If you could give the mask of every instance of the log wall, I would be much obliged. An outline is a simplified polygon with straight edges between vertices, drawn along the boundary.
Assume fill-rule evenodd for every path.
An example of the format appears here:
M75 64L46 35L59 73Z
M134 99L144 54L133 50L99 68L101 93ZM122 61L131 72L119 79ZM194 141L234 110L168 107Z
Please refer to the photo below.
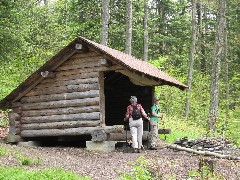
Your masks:
M102 91L103 82L99 80L99 76L103 78L102 74L98 71L102 71L119 69L119 66L113 64L111 67L102 66L98 61L102 58L98 53L89 51L91 52L84 52L76 54L71 57L56 69L53 73L55 74L54 78L45 78L35 87L21 98L19 102L16 102L13 108L17 110L21 109L20 113L14 113L10 114L13 134L19 135L22 137L54 136L71 135L91 133L89 130L105 125L104 119L104 115L100 116L102 109L100 105L100 97L104 95L99 91Z

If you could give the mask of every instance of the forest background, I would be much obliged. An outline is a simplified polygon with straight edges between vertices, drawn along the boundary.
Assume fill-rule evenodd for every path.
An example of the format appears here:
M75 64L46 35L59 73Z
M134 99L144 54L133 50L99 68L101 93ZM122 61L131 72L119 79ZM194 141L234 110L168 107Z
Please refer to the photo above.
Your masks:
M239 0L226 1L225 17L226 21L224 40L219 61L215 64L216 54L216 39L218 39L219 3L225 0L198 0L194 1L186 0L133 0L131 11L132 15L131 48L130 54L140 59L147 60L158 68L191 87L191 91L181 91L173 87L165 86L157 87L157 93L161 99L160 104L161 110L166 116L166 120L174 120L180 123L193 123L206 129L206 134L209 134L209 116L211 116L211 96L215 97L211 92L214 80L212 75L213 69L217 67L219 77L216 81L219 91L217 107L216 128L213 134L230 137L239 147L240 143L240 25L240 4ZM103 3L108 1L96 0L0 0L0 36L1 40L0 47L0 99L2 99L42 65L52 56L78 36L82 36L100 43L103 24L102 11ZM112 48L126 52L126 41L129 37L127 33L127 22L130 18L126 15L129 8L127 2L130 0L109 0L109 18L107 26L107 45ZM144 48L146 44L146 18L146 12L148 16L147 27L147 55ZM6 119L0 118L0 126L7 123ZM193 2L197 3L193 13ZM193 73L189 82L189 72ZM187 103L190 107L187 113ZM193 27L195 21L195 30Z

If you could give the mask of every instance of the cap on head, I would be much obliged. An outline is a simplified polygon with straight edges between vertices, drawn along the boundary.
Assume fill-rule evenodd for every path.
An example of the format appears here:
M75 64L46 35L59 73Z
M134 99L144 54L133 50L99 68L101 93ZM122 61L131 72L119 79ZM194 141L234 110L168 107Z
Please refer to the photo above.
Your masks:
M157 96L155 96L154 99L154 101L159 101L159 97Z
M131 95L130 102L137 102L137 97L136 96L132 96Z

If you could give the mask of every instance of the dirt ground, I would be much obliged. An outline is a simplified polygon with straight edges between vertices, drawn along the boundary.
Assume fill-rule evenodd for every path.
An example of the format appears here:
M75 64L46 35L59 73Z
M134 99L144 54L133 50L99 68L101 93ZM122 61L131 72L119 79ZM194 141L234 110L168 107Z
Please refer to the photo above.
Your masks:
M20 165L20 161L14 156L14 152L22 155L20 156L30 158L39 162L24 167L26 168L35 169L51 168L56 167L71 171L77 174L92 177L93 180L114 180L119 179L120 172L130 172L134 170L130 162L136 162L139 157L143 157L149 162L147 166L151 172L158 175L158 179L180 179L178 180L188 179L190 171L195 173L199 168L199 156L189 153L181 151L175 151L164 147L164 141L159 141L159 150L144 150L140 153L131 153L130 147L121 146L116 148L114 152L103 153L88 151L84 148L78 147L57 146L53 147L24 147L8 144L4 141L2 136L0 139L0 147L8 149L11 152L6 155L0 155L0 162L1 166L13 166ZM229 160L210 157L206 157L213 162L214 172L220 177L227 180L238 180L240 176L240 161Z

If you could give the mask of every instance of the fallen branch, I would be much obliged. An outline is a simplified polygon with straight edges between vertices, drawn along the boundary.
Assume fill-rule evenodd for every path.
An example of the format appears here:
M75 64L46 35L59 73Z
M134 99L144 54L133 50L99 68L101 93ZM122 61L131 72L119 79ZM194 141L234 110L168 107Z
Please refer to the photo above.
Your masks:
M196 154L207 156L214 156L220 158L232 160L240 160L240 157L228 155L221 154L213 152L207 151L202 151L196 150L189 148L184 147L174 144L169 144L168 143L167 148L171 148L172 149L184 151L189 152Z

